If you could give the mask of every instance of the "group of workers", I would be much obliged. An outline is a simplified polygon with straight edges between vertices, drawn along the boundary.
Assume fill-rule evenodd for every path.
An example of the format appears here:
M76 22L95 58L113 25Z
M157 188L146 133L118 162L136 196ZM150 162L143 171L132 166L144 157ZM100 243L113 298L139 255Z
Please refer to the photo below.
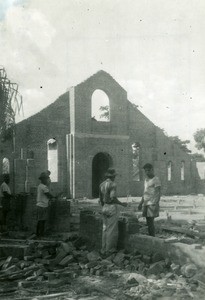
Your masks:
M117 187L115 182L116 172L114 168L109 168L105 175L106 180L102 182L99 187L99 201L102 206L102 217L103 221L102 240L102 254L108 254L116 251L118 239L118 220L120 212L119 210L119 206L127 207L127 202L124 203L118 200L116 192ZM154 167L148 163L143 167L145 173L144 192L141 200L138 206L138 210L142 212L142 216L146 218L149 236L155 236L154 218L159 216L159 204L161 193L161 184L159 178L154 173ZM55 197L50 192L50 171L45 171L39 177L40 183L37 189L37 220L36 233L37 237L43 237L45 230L45 224L47 219L48 213L49 201ZM6 230L6 222L8 213L10 210L11 191L9 187L10 178L8 174L4 174L3 178L3 182L0 187L0 194L2 210L2 231Z
M117 198L116 191L116 187L115 178L117 174L113 168L109 168L106 174L106 180L100 184L99 193L99 199L102 206L103 229L102 236L102 248L101 250L102 254L108 255L116 251L117 247L118 237L118 225L119 209L119 205L123 206L127 206L127 203L120 202ZM159 179L154 173L154 168L150 163L146 163L143 168L145 173L144 192L141 200L138 206L138 210L141 211L142 209L142 216L146 218L148 228L148 232L150 236L155 236L154 218L159 216L159 204L161 193L161 184Z
M50 193L50 182L51 184L50 176L51 173L48 169L47 171L42 173L39 177L40 183L38 186L37 191L37 204L36 202L37 210L37 218L36 235L39 237L43 236L45 231L45 224L47 219L48 213L49 200L56 198ZM10 177L9 174L3 174L3 182L0 187L0 200L1 208L1 223L0 221L1 226L0 231L5 233L8 229L8 215L11 210L11 200L13 196L12 197L11 191L9 185L10 181Z

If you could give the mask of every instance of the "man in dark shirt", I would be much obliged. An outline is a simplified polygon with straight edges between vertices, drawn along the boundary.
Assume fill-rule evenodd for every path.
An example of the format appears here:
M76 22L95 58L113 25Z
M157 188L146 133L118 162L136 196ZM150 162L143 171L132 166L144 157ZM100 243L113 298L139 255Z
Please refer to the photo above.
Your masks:
M3 177L3 182L0 187L0 194L2 210L2 231L6 231L7 229L7 216L10 210L10 205L11 197L11 191L9 185L10 181L10 177L9 174L4 174Z

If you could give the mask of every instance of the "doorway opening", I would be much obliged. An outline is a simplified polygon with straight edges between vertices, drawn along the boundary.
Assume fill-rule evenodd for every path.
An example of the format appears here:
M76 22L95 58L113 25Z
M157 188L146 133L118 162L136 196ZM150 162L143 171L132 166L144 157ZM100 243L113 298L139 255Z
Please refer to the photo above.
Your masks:
M111 156L107 153L99 153L95 155L92 162L92 197L94 198L98 198L99 196L99 186L105 179L105 173L109 167L112 167L112 160Z

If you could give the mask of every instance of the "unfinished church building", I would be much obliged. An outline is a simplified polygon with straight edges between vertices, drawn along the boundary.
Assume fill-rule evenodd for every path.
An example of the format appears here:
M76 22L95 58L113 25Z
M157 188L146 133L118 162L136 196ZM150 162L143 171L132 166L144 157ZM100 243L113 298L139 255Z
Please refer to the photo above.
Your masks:
M197 172L194 164L188 154L184 152L175 144L156 126L138 110L136 106L127 99L127 93L107 72L99 71L88 79L72 88L61 96L53 103L38 113L24 120L16 125L15 138L2 143L1 156L1 168L10 169L14 193L27 192L38 184L38 177L41 172L48 169L51 171L52 189L56 192L72 198L98 198L98 188L100 183L104 178L104 174L107 168L113 166L117 171L118 175L116 179L119 196L141 196L143 189L143 177L142 166L148 162L154 165L155 171L162 181L162 193L166 195L171 194L188 194L196 192L196 184ZM98 114L99 102L101 115Z

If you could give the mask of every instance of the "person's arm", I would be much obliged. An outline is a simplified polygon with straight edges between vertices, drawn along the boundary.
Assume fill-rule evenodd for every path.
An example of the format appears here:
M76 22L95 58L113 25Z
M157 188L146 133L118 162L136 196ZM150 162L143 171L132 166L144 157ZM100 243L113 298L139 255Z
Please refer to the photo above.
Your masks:
M124 207L127 207L127 203L119 201L117 198L118 197L113 197L112 199L112 203L120 205Z
M51 200L53 197L54 199L54 196L48 192L44 192L45 195Z
M43 193L46 195L49 200L50 200L55 197L49 192L49 189L45 184L42 189Z
M99 192L99 204L102 206L104 206L103 196L101 190Z
M124 203L120 201L119 200L116 195L116 184L113 184L112 189L111 187L110 195L111 203L120 205L124 207L128 206L127 205L127 203Z
M143 196L138 206L138 209L139 211L142 210L142 206L144 202L144 199Z
M156 188L155 186L155 204L159 204L160 199L161 195L161 186L157 186Z
M3 191L3 195L6 199L10 199L11 197L11 193L10 195L7 191Z

